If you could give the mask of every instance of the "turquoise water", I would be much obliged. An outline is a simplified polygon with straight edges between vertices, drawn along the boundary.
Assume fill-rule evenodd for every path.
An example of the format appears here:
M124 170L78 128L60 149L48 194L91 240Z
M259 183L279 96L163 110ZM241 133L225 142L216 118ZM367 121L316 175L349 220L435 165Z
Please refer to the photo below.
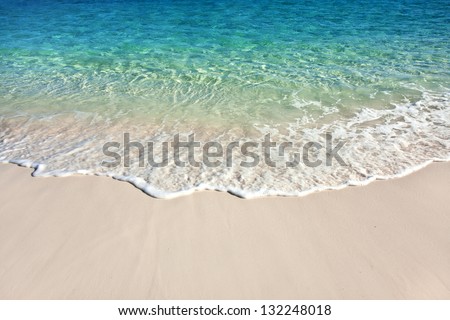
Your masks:
M41 166L38 175L103 174L134 182L153 195L162 196L197 189L230 190L241 195L277 194L294 195L314 190L369 181L375 177L389 177L404 173L431 160L449 159L450 29L450 1L387 1L161 1L68 1L0 1L0 160ZM279 141L289 141L300 144L306 141L323 141L324 132L334 133L334 138L347 141L342 151L349 166L289 169L224 167L214 168L139 167L136 163L129 168L106 168L100 165L103 158L102 145L108 141L120 141L123 131L142 142L167 140L176 133L198 133L199 139L224 141L258 139L269 132Z

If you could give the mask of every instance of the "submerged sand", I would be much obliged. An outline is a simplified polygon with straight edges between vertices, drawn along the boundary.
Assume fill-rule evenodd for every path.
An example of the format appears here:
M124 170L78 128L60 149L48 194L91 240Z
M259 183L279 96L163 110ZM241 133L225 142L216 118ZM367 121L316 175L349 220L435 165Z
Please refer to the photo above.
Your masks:
M103 177L31 178L31 170L7 164L0 165L0 299L357 299L414 299L418 298L450 299L450 163L434 163L426 168L403 178L376 182L364 187L350 187L343 190L320 192L301 198L270 198L244 200L225 193L201 192L172 200L160 200L149 197L129 184Z

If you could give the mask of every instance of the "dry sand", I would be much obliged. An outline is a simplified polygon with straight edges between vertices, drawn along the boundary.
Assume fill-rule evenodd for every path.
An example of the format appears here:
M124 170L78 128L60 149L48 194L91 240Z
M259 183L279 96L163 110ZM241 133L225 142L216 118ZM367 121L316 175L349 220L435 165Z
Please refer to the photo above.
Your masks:
M333 299L383 299L450 298L450 163L435 163L420 171L400 179L375 182L365 187L351 187L343 190L317 193L301 198L272 198L245 200L220 192L198 192L193 195L172 200L153 199L128 184L101 177L31 178L31 170L11 165L0 165L0 298L29 299Z

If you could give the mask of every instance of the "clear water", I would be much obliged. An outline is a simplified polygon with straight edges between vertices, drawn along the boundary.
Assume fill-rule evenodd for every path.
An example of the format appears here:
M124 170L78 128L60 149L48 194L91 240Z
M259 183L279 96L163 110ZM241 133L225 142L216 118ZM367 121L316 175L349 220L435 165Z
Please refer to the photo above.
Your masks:
M102 174L129 181L154 196L169 197L201 189L214 189L228 191L247 197L263 195L298 195L317 190L340 187L403 174L432 160L448 160L450 156L450 0L314 1L73 1L0 1L0 160L39 167L35 175ZM309 167L301 163L296 168L268 167L263 163L251 168L243 168L236 160L232 167L178 167L171 163L166 167L139 166L139 159L132 159L130 167L106 168L100 164L105 158L101 147L108 141L122 142L124 131L141 143L168 141L177 133L185 136L194 132L199 141L261 141L268 132L276 142L290 141L299 146L309 141L324 142L326 132L330 132L336 141L346 141L340 155L348 165Z

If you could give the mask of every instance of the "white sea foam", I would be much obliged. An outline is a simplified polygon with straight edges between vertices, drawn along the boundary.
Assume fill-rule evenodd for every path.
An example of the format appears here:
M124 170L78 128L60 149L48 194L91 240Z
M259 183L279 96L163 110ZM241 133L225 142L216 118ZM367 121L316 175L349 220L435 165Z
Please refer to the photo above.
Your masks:
M251 138L238 130L209 130L198 128L182 131L176 126L171 127L146 125L129 122L114 125L100 118L83 121L80 117L31 119L26 117L0 118L3 129L0 136L0 161L34 168L34 177L65 176L76 174L109 176L122 181L127 181L151 196L167 199L190 194L200 190L215 190L227 192L243 198L254 198L266 196L303 196L317 191L342 189L347 186L364 185L378 179L389 179L404 176L421 168L434 161L450 161L450 113L449 94L438 94L424 93L423 98L415 103L400 104L384 110L365 108L350 117L335 119L327 123L313 124L297 119L286 125L267 125L255 124L254 128L259 134ZM149 166L140 167L138 157L132 157L129 168L122 167L108 168L100 164L108 158L102 152L102 145L109 141L123 142L123 132L128 132L133 141L138 141L145 145L150 141L155 143L156 153L160 152L161 141L172 142L174 134L179 133L182 139L187 139L188 134L194 133L200 142L219 141L225 146L231 141L237 141L242 145L245 141L261 142L265 134L270 133L272 141L280 143L289 141L300 147L309 141L325 144L325 133L330 133L335 144L339 141L346 141L339 153L347 165L343 167L334 160L331 166L308 167L302 161L295 168L288 168L284 165L290 156L280 157L273 154L277 168L268 167L262 159L257 166L250 168L241 167L240 162L248 159L239 152L234 153L235 160L230 168L223 163L218 168L185 166L181 168L170 161L167 167L157 168ZM324 152L317 152L318 157L325 156Z

